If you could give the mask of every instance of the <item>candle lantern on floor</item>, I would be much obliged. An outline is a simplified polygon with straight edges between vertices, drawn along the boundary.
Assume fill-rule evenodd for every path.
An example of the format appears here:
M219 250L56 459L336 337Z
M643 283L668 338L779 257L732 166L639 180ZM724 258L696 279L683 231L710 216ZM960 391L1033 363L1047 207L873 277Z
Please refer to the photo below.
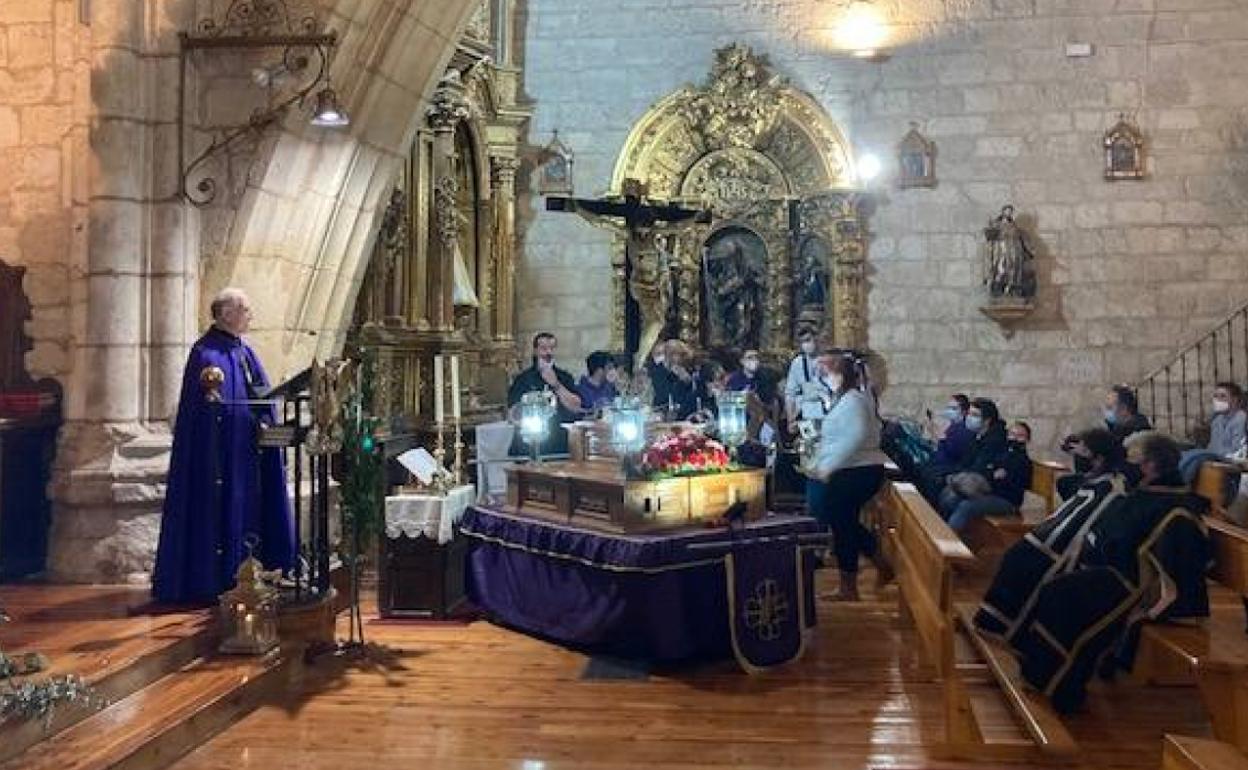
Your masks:
M607 409L606 417L610 430L612 448L621 459L621 465L627 475L634 475L636 455L646 448L646 431L647 411L639 398L623 396L615 399L613 405Z
M240 565L236 574L236 586L220 596L220 616L223 627L223 641L219 649L227 654L264 655L277 647L279 643L277 609L278 591L266 581L278 576L280 572L266 572L260 562L250 552L254 547L254 543L248 543L249 555Z
M747 407L748 391L725 391L716 397L718 412L717 426L720 440L735 454L736 450L747 439Z
M551 420L556 412L553 402L554 395L547 391L524 393L520 403L520 437L529 445L536 463L541 463L541 444L548 434Z

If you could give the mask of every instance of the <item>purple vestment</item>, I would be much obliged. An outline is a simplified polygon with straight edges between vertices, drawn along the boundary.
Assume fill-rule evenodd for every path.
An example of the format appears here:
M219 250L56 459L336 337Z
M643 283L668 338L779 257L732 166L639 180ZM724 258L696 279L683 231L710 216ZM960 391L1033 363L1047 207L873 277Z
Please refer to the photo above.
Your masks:
M233 403L251 398L268 387L267 378L254 351L239 338L213 327L193 345L183 377L159 542L153 579L153 595L158 602L193 603L212 601L234 584L234 573L246 554L245 541L252 533L260 540L256 555L267 569L292 569L296 551L291 510L280 449L257 449L256 436L259 421L272 422L274 409ZM218 366L224 373L219 431L213 432L214 409L208 402L200 383L200 373L207 366ZM213 482L216 471L221 477L220 489L215 491Z

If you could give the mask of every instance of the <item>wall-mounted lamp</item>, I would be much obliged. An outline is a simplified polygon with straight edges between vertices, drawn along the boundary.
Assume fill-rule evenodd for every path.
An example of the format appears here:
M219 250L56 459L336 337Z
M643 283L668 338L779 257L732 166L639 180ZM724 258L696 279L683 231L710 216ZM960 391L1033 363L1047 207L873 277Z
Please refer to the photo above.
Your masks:
M192 182L195 172L209 160L246 138L257 136L281 120L292 106L303 107L315 93L315 100L309 123L321 127L340 127L349 125L349 119L329 82L329 62L337 41L335 32L320 33L315 19L308 17L294 23L285 0L232 0L221 20L210 18L201 20L195 32L180 32L180 80L178 125L179 193L193 205L204 206L216 199L217 181L207 173ZM299 84L290 93L265 110L254 113L244 125L220 131L206 148L188 163L186 159L186 124L185 117L188 57L191 52L209 50L262 50L281 51L280 60L252 69L252 80L261 88L276 89L295 79Z
M864 153L857 159L856 169L858 180L862 183L870 183L882 172L882 164L878 156L871 153Z
M836 23L835 36L837 44L842 48L851 52L854 57L877 61L887 59L887 53L882 50L887 37L887 29L881 12L871 0L851 0Z

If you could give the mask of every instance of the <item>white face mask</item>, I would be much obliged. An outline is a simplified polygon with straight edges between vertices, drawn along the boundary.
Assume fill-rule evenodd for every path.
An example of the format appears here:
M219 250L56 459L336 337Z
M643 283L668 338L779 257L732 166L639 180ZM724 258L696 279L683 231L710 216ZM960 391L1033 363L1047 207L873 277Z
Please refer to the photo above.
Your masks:
M831 374L825 374L823 378L823 382L828 389L834 393L839 393L843 384L843 378L841 375Z
M1212 409L1214 413L1224 413L1230 411L1230 402L1224 399L1217 399L1215 398L1212 403Z
M813 355L816 350L816 345L814 341L808 341L803 341L800 346L801 351L806 355Z
M760 363L757 359L746 359L743 363L743 370L747 373L753 374L758 371Z

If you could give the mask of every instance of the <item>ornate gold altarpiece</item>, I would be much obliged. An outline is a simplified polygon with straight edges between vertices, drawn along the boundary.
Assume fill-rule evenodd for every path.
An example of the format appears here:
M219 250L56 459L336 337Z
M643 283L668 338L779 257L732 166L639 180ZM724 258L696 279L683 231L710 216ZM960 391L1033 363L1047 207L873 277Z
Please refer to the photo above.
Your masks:
M514 364L515 181L521 130L532 111L518 99L522 72L508 65L511 4L508 0L484 0L465 32L434 95L391 195L356 308L351 341L378 351L378 406L388 435L425 434L432 428L432 359L439 354L459 354L461 361L465 429L501 415L508 368Z
M640 188L650 200L711 209L715 220L709 225L681 226L649 240L651 253L638 254L630 266L625 251L626 233L615 230L612 346L626 351L639 341L637 314L655 312L635 304L638 296L659 297L665 338L678 337L699 348L757 347L775 361L790 356L797 328L808 325L818 328L826 343L848 348L865 347L865 196L856 190L851 147L837 126L811 96L790 85L747 47L737 43L717 51L714 68L704 85L685 87L657 103L634 127L615 166L609 198ZM639 291L639 277L658 282L659 291Z

